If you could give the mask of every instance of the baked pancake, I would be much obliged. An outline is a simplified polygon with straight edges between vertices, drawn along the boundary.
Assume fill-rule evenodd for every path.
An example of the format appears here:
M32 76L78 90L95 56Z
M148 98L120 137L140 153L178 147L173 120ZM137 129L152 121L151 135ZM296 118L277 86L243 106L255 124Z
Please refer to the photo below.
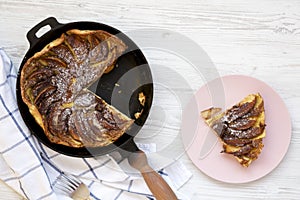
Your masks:
M74 147L99 147L109 145L121 136L132 124L134 121L122 113L112 106L108 104L100 97L87 90L90 85L101 77L104 73L108 73L113 67L117 59L125 51L127 47L123 41L117 37L107 32L100 30L80 30L74 29L68 31L55 40L50 43L26 61L21 71L20 84L22 98L28 107L30 112L34 117L37 123L41 126L49 140L54 143Z
M263 139L266 135L265 124L265 116L264 103L263 99L260 94L250 94L238 103L232 107L223 112L221 108L210 108L201 112L201 116L205 121L208 126L214 131L219 138L223 145L223 153L232 154L242 166L247 167L255 160L257 159L263 148Z

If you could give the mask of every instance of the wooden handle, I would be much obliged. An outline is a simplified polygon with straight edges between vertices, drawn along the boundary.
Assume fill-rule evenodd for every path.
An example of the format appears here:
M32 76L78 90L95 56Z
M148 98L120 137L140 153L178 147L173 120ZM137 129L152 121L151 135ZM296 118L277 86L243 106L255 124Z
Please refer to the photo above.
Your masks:
M177 198L175 194L170 187L161 176L157 173L149 166L145 153L142 151L137 151L139 152L132 153L128 158L129 164L136 169L140 171L144 179L150 190L154 196L157 200L177 200Z

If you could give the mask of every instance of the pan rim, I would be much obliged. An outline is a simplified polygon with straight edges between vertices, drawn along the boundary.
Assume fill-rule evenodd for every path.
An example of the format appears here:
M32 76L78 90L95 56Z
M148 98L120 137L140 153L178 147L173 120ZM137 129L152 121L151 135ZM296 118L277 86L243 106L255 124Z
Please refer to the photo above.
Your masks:
M87 21L79 21L65 24L58 24L46 33L40 37L38 41L31 45L25 55L21 63L18 73L16 88L17 102L21 115L26 125L29 129L31 134L34 136L42 143L46 146L55 151L62 154L75 157L91 157L95 156L104 155L116 150L129 141L132 140L139 130L134 133L127 134L127 132L125 133L113 143L103 147L98 147L90 148L82 147L78 148L74 147L70 147L53 143L51 143L44 133L42 129L36 122L33 117L29 112L27 105L23 101L21 96L20 83L20 75L24 65L27 60L37 52L60 35L68 30L74 29L85 30L103 30L108 32L114 35L119 34L126 39L125 44L133 45L136 49L137 56L139 56L138 60L136 64L143 64L147 65L148 75L151 82L147 87L151 89L149 100L149 107L146 113L144 111L145 119L142 123L143 126L147 118L152 104L153 94L153 83L151 71L150 67L144 55L141 50L126 34L115 28L111 26L102 23Z

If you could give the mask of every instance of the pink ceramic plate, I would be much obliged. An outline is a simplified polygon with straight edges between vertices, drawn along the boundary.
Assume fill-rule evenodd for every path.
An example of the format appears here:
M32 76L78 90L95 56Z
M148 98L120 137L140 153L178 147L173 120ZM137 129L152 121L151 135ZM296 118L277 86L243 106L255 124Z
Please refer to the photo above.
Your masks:
M281 161L287 152L291 137L291 122L289 114L283 101L277 93L269 86L263 82L251 77L239 75L230 75L212 81L200 88L183 113L182 133L184 146L192 162L204 173L217 180L230 183L243 183L256 180L266 175L274 169ZM230 155L220 153L222 146L213 132L209 129L200 116L201 111L212 106L227 108L238 102L250 93L260 93L264 99L266 120L266 131L267 135L264 141L264 148L258 159L254 161L248 168L243 167Z

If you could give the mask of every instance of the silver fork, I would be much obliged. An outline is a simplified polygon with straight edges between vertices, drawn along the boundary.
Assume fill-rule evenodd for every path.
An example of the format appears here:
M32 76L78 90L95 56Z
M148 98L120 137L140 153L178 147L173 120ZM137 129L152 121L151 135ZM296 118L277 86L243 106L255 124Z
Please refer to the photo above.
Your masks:
M36 147L39 152L42 159L42 162L46 162L58 171L60 174L54 181L52 185L54 189L55 192L66 195L70 197L75 200L91 200L90 196L90 192L88 188L80 179L73 175L65 172L61 170L45 155L44 154L41 145L37 140L37 139L33 138L33 141Z
M91 200L90 196L90 192L87 186L79 179L75 176L74 175L63 172L57 177L57 178L53 185L55 192L63 194L68 196L75 200Z

